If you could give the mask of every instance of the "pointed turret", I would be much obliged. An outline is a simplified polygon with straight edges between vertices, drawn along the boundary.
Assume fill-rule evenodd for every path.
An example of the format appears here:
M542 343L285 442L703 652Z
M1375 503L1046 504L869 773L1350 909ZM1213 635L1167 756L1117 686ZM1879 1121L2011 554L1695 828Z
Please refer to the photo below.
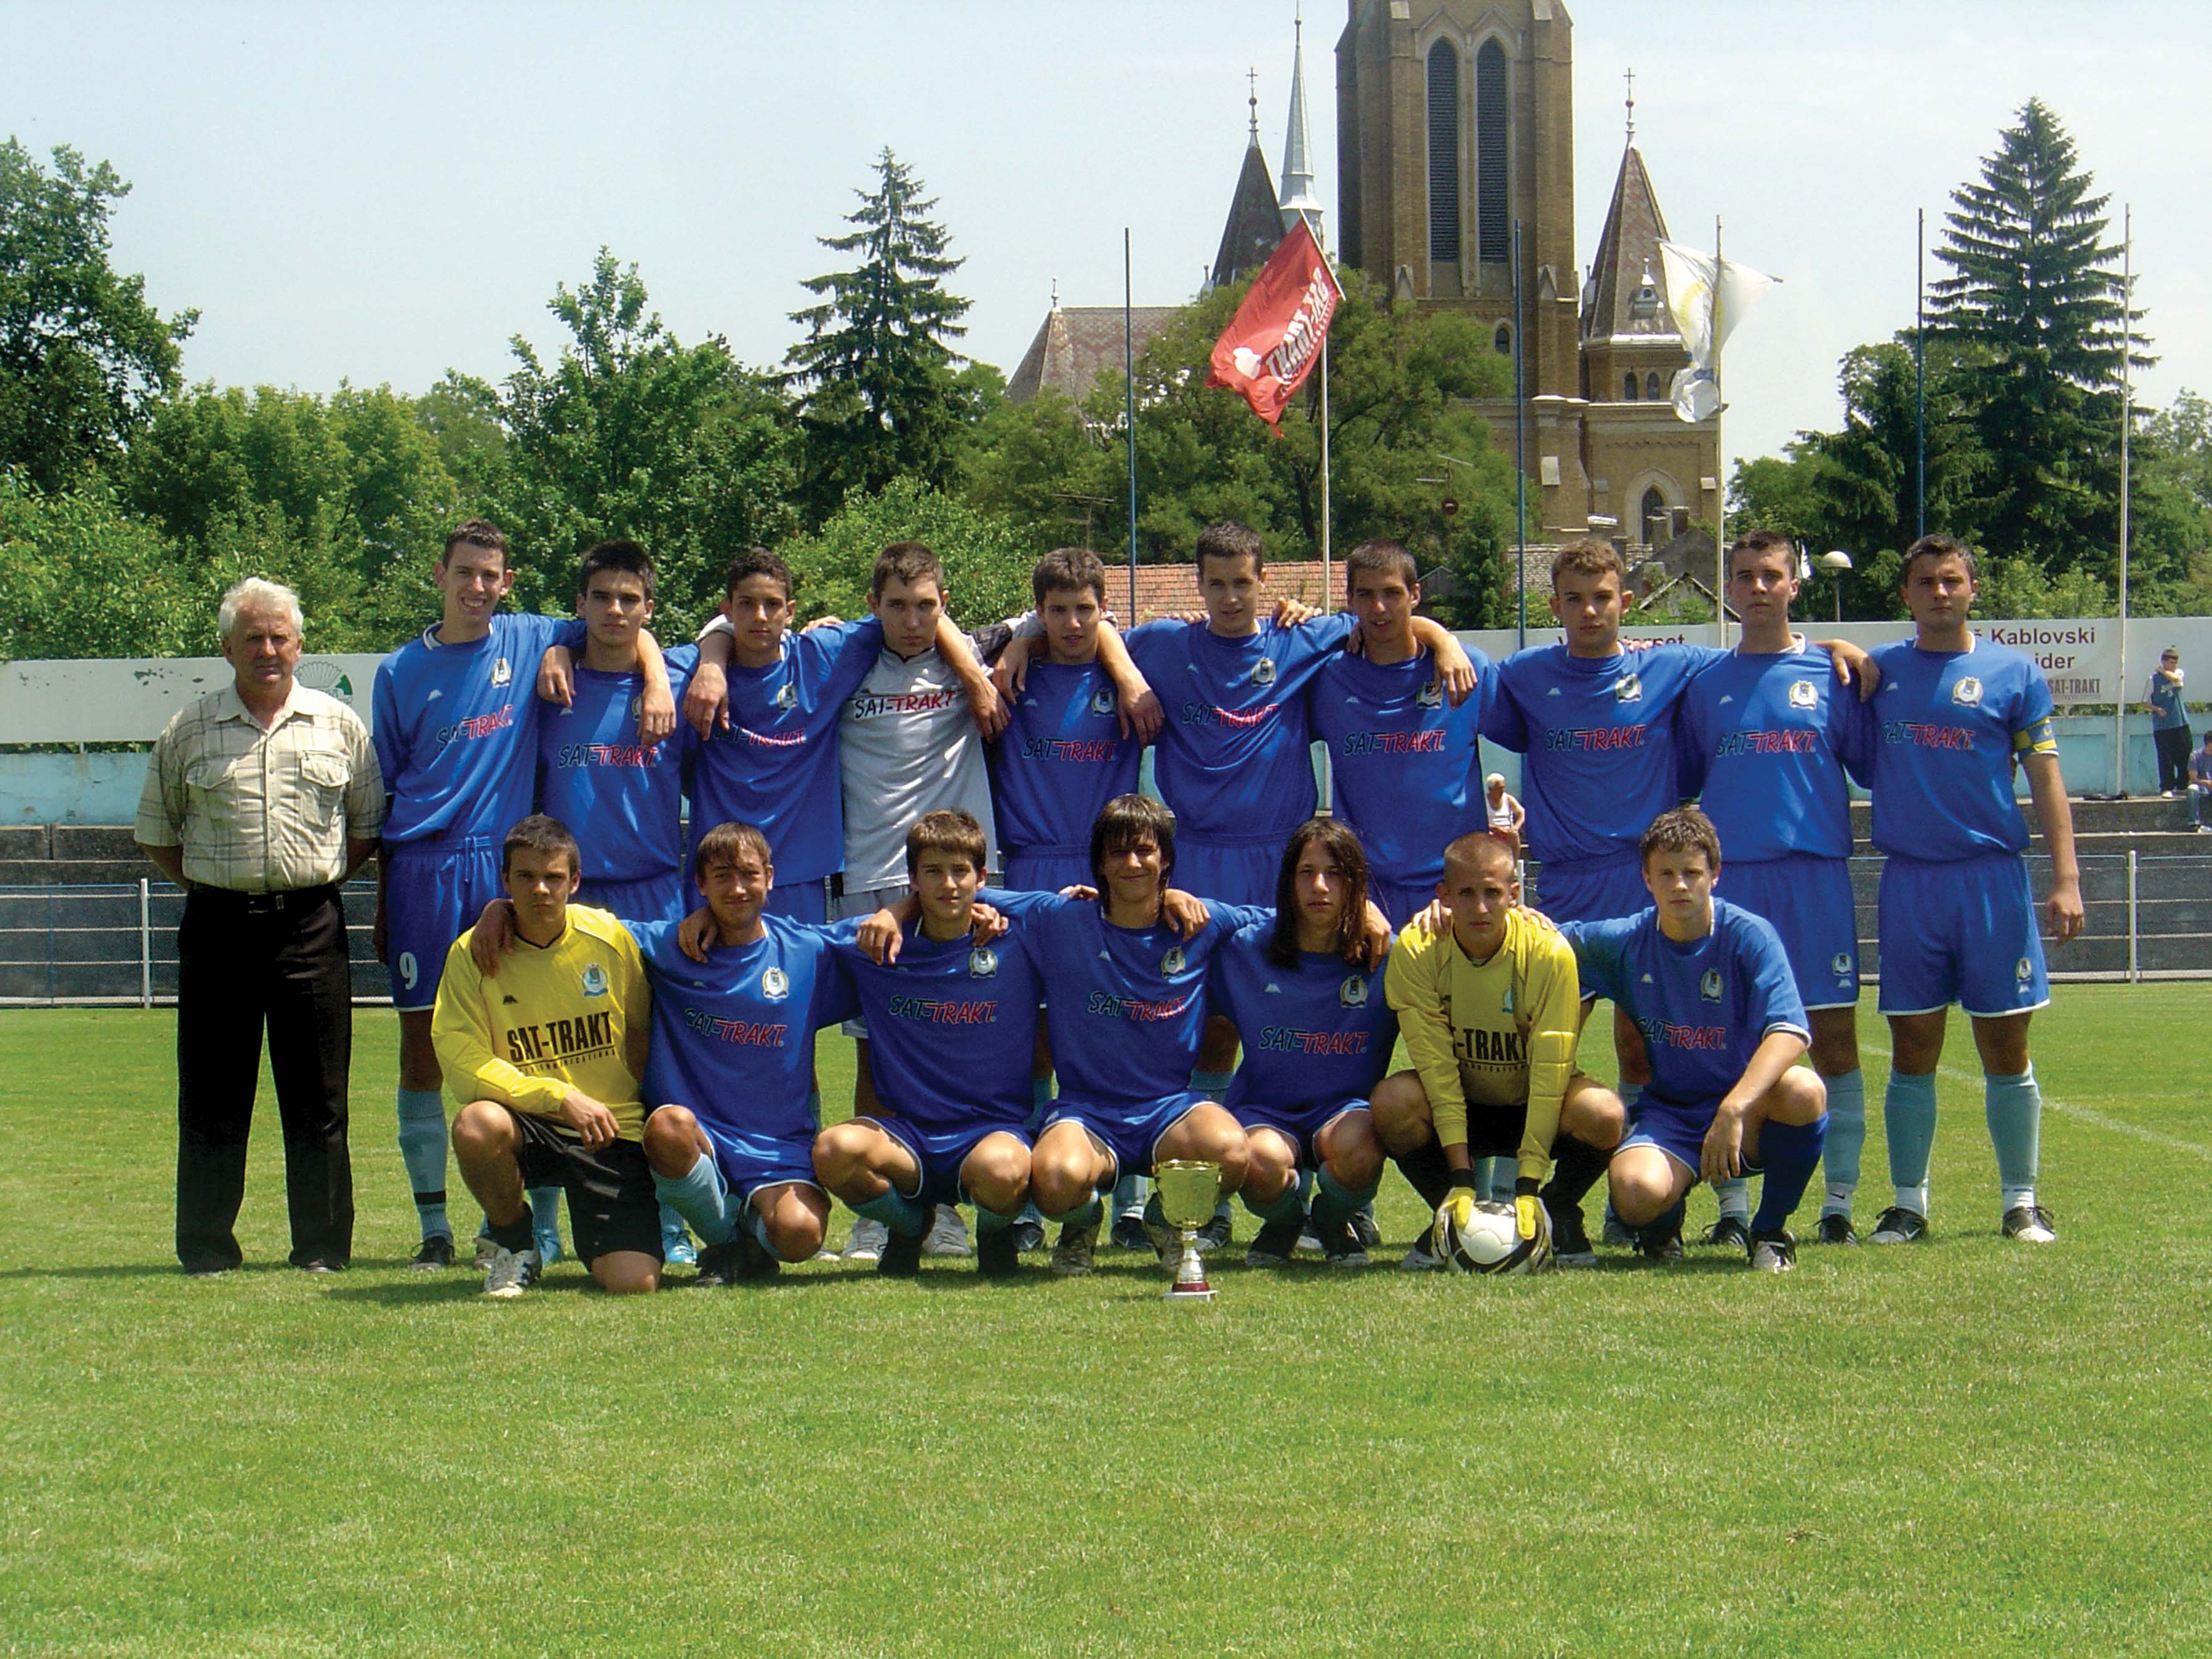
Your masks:
M1218 251L1209 275L1212 286L1220 287L1256 273L1272 255L1282 239L1285 223L1278 208L1275 188L1260 146L1257 113L1256 76L1249 99L1249 130L1248 142Z
M1680 337L1667 298L1658 243L1668 234L1643 159L1632 143L1626 148L1586 288L1581 331L1585 341L1627 338L1657 340Z
M1310 222L1317 239L1321 234L1323 205L1316 193L1311 165L1303 71L1302 16L1294 24L1294 64L1282 170L1282 192L1279 202L1281 229L1286 233L1302 215Z

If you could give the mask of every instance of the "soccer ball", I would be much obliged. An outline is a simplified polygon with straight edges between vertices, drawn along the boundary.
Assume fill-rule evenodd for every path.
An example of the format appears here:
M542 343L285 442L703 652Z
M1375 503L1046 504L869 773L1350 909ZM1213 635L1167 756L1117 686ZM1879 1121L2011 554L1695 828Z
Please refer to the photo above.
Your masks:
M1437 1221L1437 1253L1454 1271L1473 1273L1531 1273L1544 1271L1552 1265L1552 1243L1549 1218L1542 1204L1536 1205L1537 1231L1533 1239L1522 1240L1519 1235L1512 1205L1485 1201L1473 1206L1467 1225L1460 1226L1448 1212Z

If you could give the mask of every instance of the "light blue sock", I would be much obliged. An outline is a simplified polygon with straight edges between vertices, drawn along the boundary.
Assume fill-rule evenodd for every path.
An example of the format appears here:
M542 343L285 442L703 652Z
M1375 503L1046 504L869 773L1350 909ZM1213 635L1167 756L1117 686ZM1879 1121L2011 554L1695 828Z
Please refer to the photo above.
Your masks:
M446 1207L447 1132L443 1095L441 1090L417 1091L401 1088L397 1092L398 1139L418 1213L422 1237L453 1237Z
M1189 1079L1189 1090L1218 1103L1224 1098L1233 1079L1234 1071L1214 1072L1194 1070Z
M1812 1124L1801 1126L1770 1121L1760 1127L1760 1152L1763 1171L1762 1197L1757 1214L1751 1219L1753 1232L1771 1232L1785 1227L1819 1164L1828 1129L1826 1113Z
M1867 1127L1863 1075L1859 1070L1826 1079L1829 1130L1823 1155L1826 1189L1822 1214L1850 1215L1855 1189L1860 1180L1863 1148Z
M1150 1182L1147 1177L1133 1174L1121 1176L1113 1190L1112 1198L1115 1215L1119 1216L1141 1212L1149 1195Z
M1379 1182L1355 1190L1346 1188L1324 1167L1319 1171L1311 1212L1316 1227L1340 1224L1372 1202L1378 1190Z
M1935 1074L1912 1075L1893 1071L1885 1089L1884 1124L1891 1177L1896 1190L1896 1205L1927 1217L1929 1171L1936 1122L1936 1088Z
M934 1207L899 1194L895 1188L888 1187L883 1194L851 1206L856 1215L884 1224L890 1231L907 1237L920 1237L928 1231Z
M532 1218L533 1235L541 1242L550 1237L557 1240L563 1188L557 1184L526 1188L526 1195Z
M1996 1157L2001 1187L2001 1206L2005 1211L2035 1203L2035 1185L2039 1166L2039 1124L2043 1102L2032 1066L2018 1077L1984 1073L1985 1117Z
M1714 1184L1714 1189L1721 1218L1732 1218L1740 1222L1748 1222L1751 1213L1747 1179L1742 1176L1735 1176Z
M1060 1214L1047 1214L1045 1218L1053 1224L1084 1226L1096 1226L1101 1219L1102 1206L1095 1195L1075 1209Z
M727 1206L727 1193L710 1158L702 1153L684 1176L672 1178L655 1173L654 1183L660 1203L680 1216L703 1243L711 1246L730 1243L737 1237L737 1224Z
M748 1203L744 1206L743 1224L765 1253L772 1259L781 1261L781 1255L771 1241L764 1215L757 1206Z
M1303 1220L1307 1211L1295 1181L1273 1202L1266 1205L1255 1204L1248 1196L1245 1200L1246 1207L1265 1224L1288 1223Z
M1003 1213L991 1210L979 1203L975 1205L975 1232L978 1237L989 1236L1007 1231L1018 1219L1037 1217L1033 1206L1025 1206L1018 1212Z

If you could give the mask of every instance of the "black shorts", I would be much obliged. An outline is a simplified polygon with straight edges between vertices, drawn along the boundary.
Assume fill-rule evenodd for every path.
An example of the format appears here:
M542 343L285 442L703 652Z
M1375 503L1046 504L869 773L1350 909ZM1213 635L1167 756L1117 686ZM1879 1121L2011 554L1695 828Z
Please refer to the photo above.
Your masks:
M657 1192L653 1175L640 1143L619 1139L595 1150L585 1147L578 1137L548 1119L508 1109L521 1140L517 1159L526 1187L560 1184L566 1192L576 1255L587 1265L602 1254L628 1250L663 1259Z
M1469 1103L1468 1109L1468 1152L1475 1159L1494 1157L1515 1157L1518 1153L1525 1126L1527 1106L1489 1107Z

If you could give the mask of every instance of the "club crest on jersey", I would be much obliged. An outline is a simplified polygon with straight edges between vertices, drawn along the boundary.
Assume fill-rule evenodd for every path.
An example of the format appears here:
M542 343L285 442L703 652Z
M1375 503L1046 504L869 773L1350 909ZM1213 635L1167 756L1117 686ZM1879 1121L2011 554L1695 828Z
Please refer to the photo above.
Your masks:
M987 947L978 946L972 950L969 961L969 972L972 977L988 977L995 975L999 966L999 957L995 951Z
M1844 979L1850 977L1853 971L1853 959L1849 952L1838 952L1832 960L1832 970L1837 978Z
M1983 690L1982 683L1974 676L1961 677L1955 684L1952 692L1952 699L1954 703L1966 707L1978 707Z
M1094 695L1090 702L1091 712L1097 716L1113 714L1115 705L1115 695L1109 688L1101 688Z
M1161 959L1161 970L1164 975L1171 975L1183 972L1186 963L1185 951L1179 945L1170 948Z
M596 962L586 964L581 971L580 978L581 987L586 996L596 998L607 994L609 983L605 969Z
M2024 986L2032 981L2033 970L2030 958L2024 957L2018 959L2015 967L2015 976L2018 982Z
M1633 672L1625 675L1617 682L1615 689L1616 700L1620 702L1640 702L1642 696L1640 676Z
M1276 678L1276 667L1272 659L1261 657L1254 665L1250 672L1250 680L1254 684L1265 685L1273 684Z
M760 981L761 992L765 999L780 1001L788 994L789 986L787 976L781 968L771 966L764 970Z
M1790 706L1796 708L1809 709L1816 707L1819 700L1817 687L1809 680L1801 679L1793 682L1789 690L1788 696Z
M629 700L629 713L634 724L641 719L642 696L641 693Z
M1722 976L1717 969L1708 969L1700 981L1700 992L1704 999L1710 1001L1717 1001L1721 1000L1723 990Z
M1439 680L1432 678L1422 686L1417 696L1417 703L1419 708L1432 709L1441 707L1443 697L1441 684Z
M490 684L496 688L509 685L513 678L511 665L507 659L502 656L495 659L491 671Z
M773 700L774 707L787 711L796 708L796 690L794 683L787 681L778 690Z
M1340 1001L1341 1006L1352 1008L1364 1007L1368 999L1368 986L1364 975L1354 975L1346 977L1340 987Z

